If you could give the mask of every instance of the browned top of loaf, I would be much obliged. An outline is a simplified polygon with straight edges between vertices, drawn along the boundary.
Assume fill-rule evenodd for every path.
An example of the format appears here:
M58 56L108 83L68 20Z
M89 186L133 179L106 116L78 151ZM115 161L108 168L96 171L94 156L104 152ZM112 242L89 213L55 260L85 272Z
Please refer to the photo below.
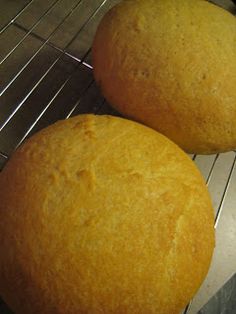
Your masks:
M206 1L197 0L129 0L122 2L113 8L104 18L98 28L93 47L93 61L95 77L108 101L122 113L159 131L173 140L188 152L199 153L211 153L236 149L236 18L228 12Z
M13 156L0 175L0 293L17 314L46 314L111 313L176 314L195 294L207 272L211 258L214 245L213 214L210 198L203 180L198 170L188 156L169 140L151 129L124 119L106 116L81 115L65 121L58 122L29 139Z

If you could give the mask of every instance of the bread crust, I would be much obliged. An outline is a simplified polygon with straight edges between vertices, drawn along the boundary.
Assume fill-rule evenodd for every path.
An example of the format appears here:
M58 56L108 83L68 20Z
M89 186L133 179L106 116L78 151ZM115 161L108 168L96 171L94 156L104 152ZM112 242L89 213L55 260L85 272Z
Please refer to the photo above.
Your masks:
M214 221L212 205L203 179L193 162L189 158L179 147L157 132L140 124L120 118L108 116L81 115L55 124L41 131L23 144L14 154L0 175L0 293L16 314L70 314L87 313L91 314L104 313L177 314L195 294L206 275L210 264L214 246Z
M228 151L236 149L236 19L232 14L219 7L204 0L128 0L122 2L114 7L106 14L98 28L93 45L93 64L95 78L107 100L122 114L151 127L162 133L174 141L189 153L207 154Z

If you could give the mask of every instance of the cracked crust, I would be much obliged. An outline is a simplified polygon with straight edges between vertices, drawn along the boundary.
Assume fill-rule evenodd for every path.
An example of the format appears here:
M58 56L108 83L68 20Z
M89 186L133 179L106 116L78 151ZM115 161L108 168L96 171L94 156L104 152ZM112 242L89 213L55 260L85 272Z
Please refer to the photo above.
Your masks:
M107 116L82 115L55 124L35 135L17 150L0 175L0 293L17 314L73 314L84 313L95 314L100 313L129 314L177 314L197 291L208 270L214 246L213 210L207 189L199 172L188 156L173 143L158 133L144 126L124 119Z

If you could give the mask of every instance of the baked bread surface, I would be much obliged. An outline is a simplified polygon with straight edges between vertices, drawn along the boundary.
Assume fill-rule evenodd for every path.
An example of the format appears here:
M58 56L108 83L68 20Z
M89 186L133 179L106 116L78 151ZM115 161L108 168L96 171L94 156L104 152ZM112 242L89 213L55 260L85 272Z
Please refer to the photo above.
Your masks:
M164 136L140 124L120 118L108 116L81 115L55 124L41 131L25 142L13 155L0 175L0 294L16 314L47 314L110 313L177 314L195 294L206 275L210 264L214 245L213 211L209 195L203 179L194 164L184 152Z
M98 28L93 45L93 62L95 78L107 100L121 113L159 131L174 141L189 153L198 153L205 154L232 150L236 148L236 18L225 10L204 0L128 0L122 2L114 7L106 14Z

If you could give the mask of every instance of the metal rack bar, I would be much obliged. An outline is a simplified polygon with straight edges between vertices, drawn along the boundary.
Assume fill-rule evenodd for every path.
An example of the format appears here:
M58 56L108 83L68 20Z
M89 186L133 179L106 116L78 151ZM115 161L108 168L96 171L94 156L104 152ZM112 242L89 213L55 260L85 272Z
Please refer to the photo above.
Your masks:
M28 129L24 135L21 139L16 146L14 150L15 150L22 144L33 129L37 124L42 117L62 90L71 78L74 75L72 74L68 79L65 84L61 84L63 85L52 98L47 105L41 112L38 117L37 117L33 123ZM87 86L82 93L82 94L76 102L73 107L70 111L64 118L66 119L70 118L74 111L76 110L80 103L82 99L86 94L94 82L94 80L91 80ZM105 99L103 99L102 102L98 108L95 112L95 113L99 113L105 101Z
M87 87L84 92L84 93L76 102L73 107L66 116L65 119L66 119L70 118L74 111L76 110L80 103L83 96L84 95L86 94L86 93L92 85L94 82L94 80L92 80Z
M52 69L57 62L57 60L52 63L52 64L44 73L41 77L36 83L30 91L20 102L8 117L0 127L0 133L12 119L19 110L23 105L25 102L39 85Z
M40 79L33 87L30 91L23 99L0 127L0 132L2 131L4 127L8 124L18 111L33 92L47 75L53 68L62 57L64 55L65 51L78 35L90 21L97 13L101 7L107 0L104 0L97 8L93 13L81 27L67 44L63 51L61 53L58 57L47 70ZM22 68L17 74L14 78L14 79L10 81L4 90L0 93L0 97L9 87L17 78L30 63L35 57L42 49L47 43L55 32L74 11L76 8L81 2L81 0L80 0L67 15L63 20L40 47L34 54L30 59ZM82 58L84 59L89 51L89 49Z
M0 156L4 158L4 159L8 159L9 157L4 153L0 151Z
M28 1L30 2L28 3L13 17L6 25L1 28L0 33L1 34L13 23L14 23L19 16L36 0L30 0L32 1Z
M68 52L63 50L63 49L58 47L52 43L50 42L49 42L46 44L56 50L61 51L59 52L64 52L65 55L74 60L82 63L87 67L91 69L93 69L92 65L89 64L84 61L83 61L79 58ZM40 41L43 42L46 40L37 34L33 33L30 34L30 35ZM16 26L23 31L25 32L29 31L26 28L21 25L17 23L14 23L15 27ZM91 51L91 47L86 53L87 54ZM85 58L84 56L83 60ZM64 49L66 49L65 47Z
M227 181L223 192L219 207L218 208L215 220L215 228L217 227L224 204L225 200L230 184L232 177L232 175L236 167L236 155L235 153L235 157L231 167Z
M39 35L33 32L29 34L31 35L29 36L31 36L38 40L42 42L45 42L45 39ZM26 33L28 32L28 29L22 25L16 22L15 21L14 26L15 26L20 29ZM59 50L59 51L63 51L62 49L54 45L50 42L46 43L53 48Z
M188 314L188 312L191 306L191 301L186 307L184 311L183 310L182 314Z
M0 62L0 65L4 63L10 56L20 45L32 32L41 22L45 16L47 16L56 5L60 0L55 0L52 4L45 12L33 25L22 38L7 54Z
M5 92L19 76L34 59L44 47L56 32L66 20L68 17L72 15L74 11L80 4L82 0L80 0L62 20L60 23L54 30L46 39L44 42L39 48L25 64L18 72L2 90L0 93L0 96L2 96ZM59 0L55 0L57 1Z
M62 91L63 89L67 84L73 76L77 70L79 65L81 65L82 64L78 64L76 68L74 70L68 77L61 85L60 87L48 103L44 108L39 114L32 124L28 129L24 135L18 143L16 147L16 149L18 148L27 137L28 135L36 125L51 105L56 98ZM82 93L82 94L80 97L79 101L76 102L76 104L79 103L79 102L81 98L85 93L91 85L93 82L93 80L91 80L88 85ZM78 106L76 105L72 108L76 108Z
M70 118L71 116L77 108L78 107L80 103L82 98L80 98L76 103L72 109L65 118L66 119ZM105 102L105 100L103 97L102 101L97 109L97 110L94 111L94 114L98 114ZM94 82L93 83L92 81L90 86L88 86L88 90L89 88Z
M212 175L214 168L219 157L219 154L217 154L213 162L207 178L206 183L208 185L209 185Z
M214 226L216 230L224 205L224 202L226 198L227 194L230 184L233 173L236 168L236 154L235 152L235 157L231 167L227 181L223 191L221 199L220 204L218 207L216 216L215 217L215 222ZM219 154L216 154L208 175L206 182L207 185L209 185L214 169L217 161L219 157ZM192 300L186 307L182 314L188 314L191 307Z
M39 81L37 82L36 83L30 91L23 99L9 116L0 127L0 133L4 128L11 120L19 110L25 102L39 85L48 74L63 56L65 53L65 51L78 35L95 15L96 15L100 8L107 0L104 0L89 18L81 27L78 31L69 42L61 53L52 64L41 77ZM48 38L46 41L39 49L34 55L34 58L38 53L46 44L49 39ZM89 54L90 48L85 54L80 62L84 63L83 60L87 56L88 52ZM30 62L27 62L23 69L32 61L31 59ZM75 8L76 7L80 4L81 0L76 4ZM46 109L50 106L46 105ZM67 78L63 84L64 84L67 80ZM53 34L56 31L54 30ZM71 14L72 10L71 12L68 14ZM20 73L24 70L20 71ZM52 35L48 36L51 37ZM62 23L58 24L61 25L61 24ZM87 65L86 62L85 65ZM54 94L57 95L57 94L58 93Z
M84 61L84 60L89 53L90 53L91 49L90 47L89 49L85 54L82 59L80 59L73 55L67 52L65 52L65 56L66 55L72 59L79 62L83 63L83 65L84 65L90 69L92 70L93 69L92 65L89 64Z

